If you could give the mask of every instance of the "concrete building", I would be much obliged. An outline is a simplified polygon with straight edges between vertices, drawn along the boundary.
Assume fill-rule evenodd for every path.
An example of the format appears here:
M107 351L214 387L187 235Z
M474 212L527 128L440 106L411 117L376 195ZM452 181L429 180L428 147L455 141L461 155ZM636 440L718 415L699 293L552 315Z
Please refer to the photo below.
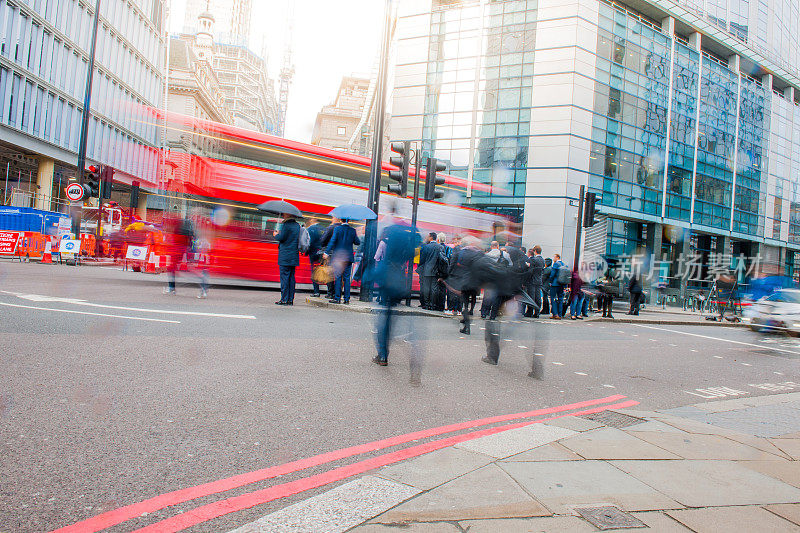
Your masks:
M219 157L220 151L219 143L209 136L191 132L200 130L197 121L210 121L233 125L233 111L226 106L224 92L213 67L214 55L214 17L210 12L200 13L197 35L186 35L171 37L170 44L167 109L172 114L166 138L165 168L167 189L182 190L182 185L190 179L194 185L202 187L211 173L205 158Z
M567 3L556 0L412 0L399 4L397 63L393 99L392 138L418 141L424 153L448 162L448 172L494 187L491 192L470 191L454 201L503 213L520 221L524 245L541 244L548 254L559 251L565 258L573 257L579 185L600 195L600 222L588 230L583 248L617 259L642 251L667 265L662 276L676 278L682 257L711 254L761 256L762 271L800 273L800 141L798 4L791 0L769 2L637 0L621 3L598 0L577 0Z
M63 203L65 185L75 174L93 15L93 4L70 0L59 2L43 0L0 1L0 182L4 189L4 202L9 203L13 191L15 204L56 210ZM154 110L163 106L164 53L163 0L112 0L101 3L101 8L87 145L87 163L98 162L116 168L115 182L140 181L143 185L156 184L161 133Z
M276 134L279 120L279 112L275 89L275 81L268 76L266 61L256 53L244 46L233 44L215 43L213 65L225 98L225 106L233 112L234 125L271 134Z
M189 34L197 33L201 29L198 24L200 14L209 13L215 18L216 38L220 41L245 46L249 46L250 30L250 23L252 16L252 0L187 0L186 4L184 22L184 33Z
M369 135L370 121L362 123L361 119L365 112L365 107L370 86L370 79L349 76L343 78L333 104L326 106L318 113L313 132L311 144L333 149L368 155L365 149L371 150L371 144L363 142ZM355 135L356 143L350 142Z

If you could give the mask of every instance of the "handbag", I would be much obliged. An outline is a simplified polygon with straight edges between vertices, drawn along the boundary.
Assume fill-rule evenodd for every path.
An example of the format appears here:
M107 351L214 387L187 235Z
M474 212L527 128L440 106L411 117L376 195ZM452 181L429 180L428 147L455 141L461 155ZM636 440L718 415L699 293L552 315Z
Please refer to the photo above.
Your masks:
M319 284L327 284L332 282L335 278L333 267L329 265L327 260L325 260L314 268L311 276L313 281Z

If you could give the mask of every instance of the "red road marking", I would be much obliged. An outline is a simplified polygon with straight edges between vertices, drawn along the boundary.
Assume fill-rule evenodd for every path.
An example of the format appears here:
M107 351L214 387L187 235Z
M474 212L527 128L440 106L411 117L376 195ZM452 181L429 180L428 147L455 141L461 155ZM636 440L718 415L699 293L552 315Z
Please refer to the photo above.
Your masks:
M334 469L330 471L201 506L191 510L137 530L133 533L175 533L187 528L221 516L246 509L278 499L316 488L360 474L370 470L415 457L463 442L490 435L567 416L576 416L594 413L610 409L618 409L638 405L637 401L629 400L625 402L605 406L570 414L532 421L526 421L449 437L393 452Z
M94 517L55 530L50 533L93 533L135 518L145 513L151 513L167 507L202 497L230 490L238 487L309 468L352 456L379 450L416 440L515 419L546 415L616 401L627 397L620 395L613 395L608 397L527 412L497 416L423 430L334 451L287 463L167 493L136 503L103 513Z

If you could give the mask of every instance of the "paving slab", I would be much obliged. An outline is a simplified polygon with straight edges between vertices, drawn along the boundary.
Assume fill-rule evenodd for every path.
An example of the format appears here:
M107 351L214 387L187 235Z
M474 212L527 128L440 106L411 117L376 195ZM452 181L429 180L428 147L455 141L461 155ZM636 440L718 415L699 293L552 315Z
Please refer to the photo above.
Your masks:
M764 405L729 411L715 412L710 412L692 407L673 409L664 412L691 419L747 434L763 437L774 437L793 432L800 431L800 409L793 403ZM672 421L664 420L672 425Z
M531 462L542 461L556 461L579 460L583 460L583 458L557 442L538 447L504 459L501 461L527 461Z
M636 518L642 521L651 529L660 533L683 533L690 532L690 530L663 512L653 512L630 513ZM648 530L626 529L613 531L624 531L628 533L633 533L639 531L646 531Z
M379 469L375 475L422 489L427 490L491 463L492 457L453 447L448 447L419 457Z
M626 511L640 511L681 508L681 505L631 476L603 461L552 461L548 462L503 462L498 464L507 472L530 494L555 514L573 514L572 508L577 505L615 505Z
M787 520L788 520L797 525L800 525L800 503L796 503L792 504L777 504L764 507L771 512L780 516Z
M479 519L544 516L551 514L546 508L536 501L527 493L504 471L493 463L435 488L388 511L374 520L382 523L412 520L421 521Z
M757 449L721 436L698 434L658 432L630 432L634 436L686 459L709 459L732 460L780 460L786 462L781 456ZM775 453L781 453L776 448Z
M775 438L796 438L800 439L800 432L791 432L793 433L789 433L781 435Z
M568 429L579 432L586 431L598 428L603 427L603 424L595 421L580 417L570 416L555 419L544 423L544 425L554 426Z
M794 460L800 460L800 439L773 438L768 440L782 451L788 455Z
M435 522L433 523L414 523L392 524L365 524L349 530L349 532L356 533L457 533L461 531L455 524L444 522Z
M574 452L587 459L681 459L677 455L653 445L621 430L614 428L604 428L582 433L560 441L562 445Z
M461 449L484 454L499 459L507 457L568 437L578 434L577 432L564 428L546 425L537 423L527 426L502 432L457 444L455 447Z
M737 432L732 432L724 435L725 438L729 439L766 452L775 455L784 459L791 459L791 457L776 446L767 438L741 434Z
M758 396L725 400L695 404L695 407L710 412L718 412L741 409L749 407L780 404L783 403L795 403L800 402L800 393L782 393L780 394L764 395Z
M320 533L341 533L422 492L410 486L371 476L365 476L267 515L260 519L233 530L231 533L294 533L298 531L312 531Z
M740 465L791 485L800 488L800 462L794 461L741 461Z
M676 433L686 433L686 432L673 426L664 423L658 420L651 420L623 428L627 432L650 431L654 431Z
M495 520L467 521L458 522L465 532L473 533L596 533L597 529L581 518L568 516L552 517L521 519Z
M800 501L800 489L730 461L701 460L651 461L612 461L613 465L676 501L688 507L695 507L789 503Z
M721 507L700 509L667 511L668 514L697 533L729 533L733 531L757 531L761 533L775 533L796 532L800 531L800 527L758 506L748 506L746 507Z

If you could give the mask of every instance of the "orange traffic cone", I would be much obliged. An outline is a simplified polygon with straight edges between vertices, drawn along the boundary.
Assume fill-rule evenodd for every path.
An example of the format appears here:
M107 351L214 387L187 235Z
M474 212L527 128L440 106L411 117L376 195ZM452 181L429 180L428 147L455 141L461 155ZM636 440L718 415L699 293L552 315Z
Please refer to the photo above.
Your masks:
M45 244L45 248L40 262L44 264L52 264L52 244L49 239Z

